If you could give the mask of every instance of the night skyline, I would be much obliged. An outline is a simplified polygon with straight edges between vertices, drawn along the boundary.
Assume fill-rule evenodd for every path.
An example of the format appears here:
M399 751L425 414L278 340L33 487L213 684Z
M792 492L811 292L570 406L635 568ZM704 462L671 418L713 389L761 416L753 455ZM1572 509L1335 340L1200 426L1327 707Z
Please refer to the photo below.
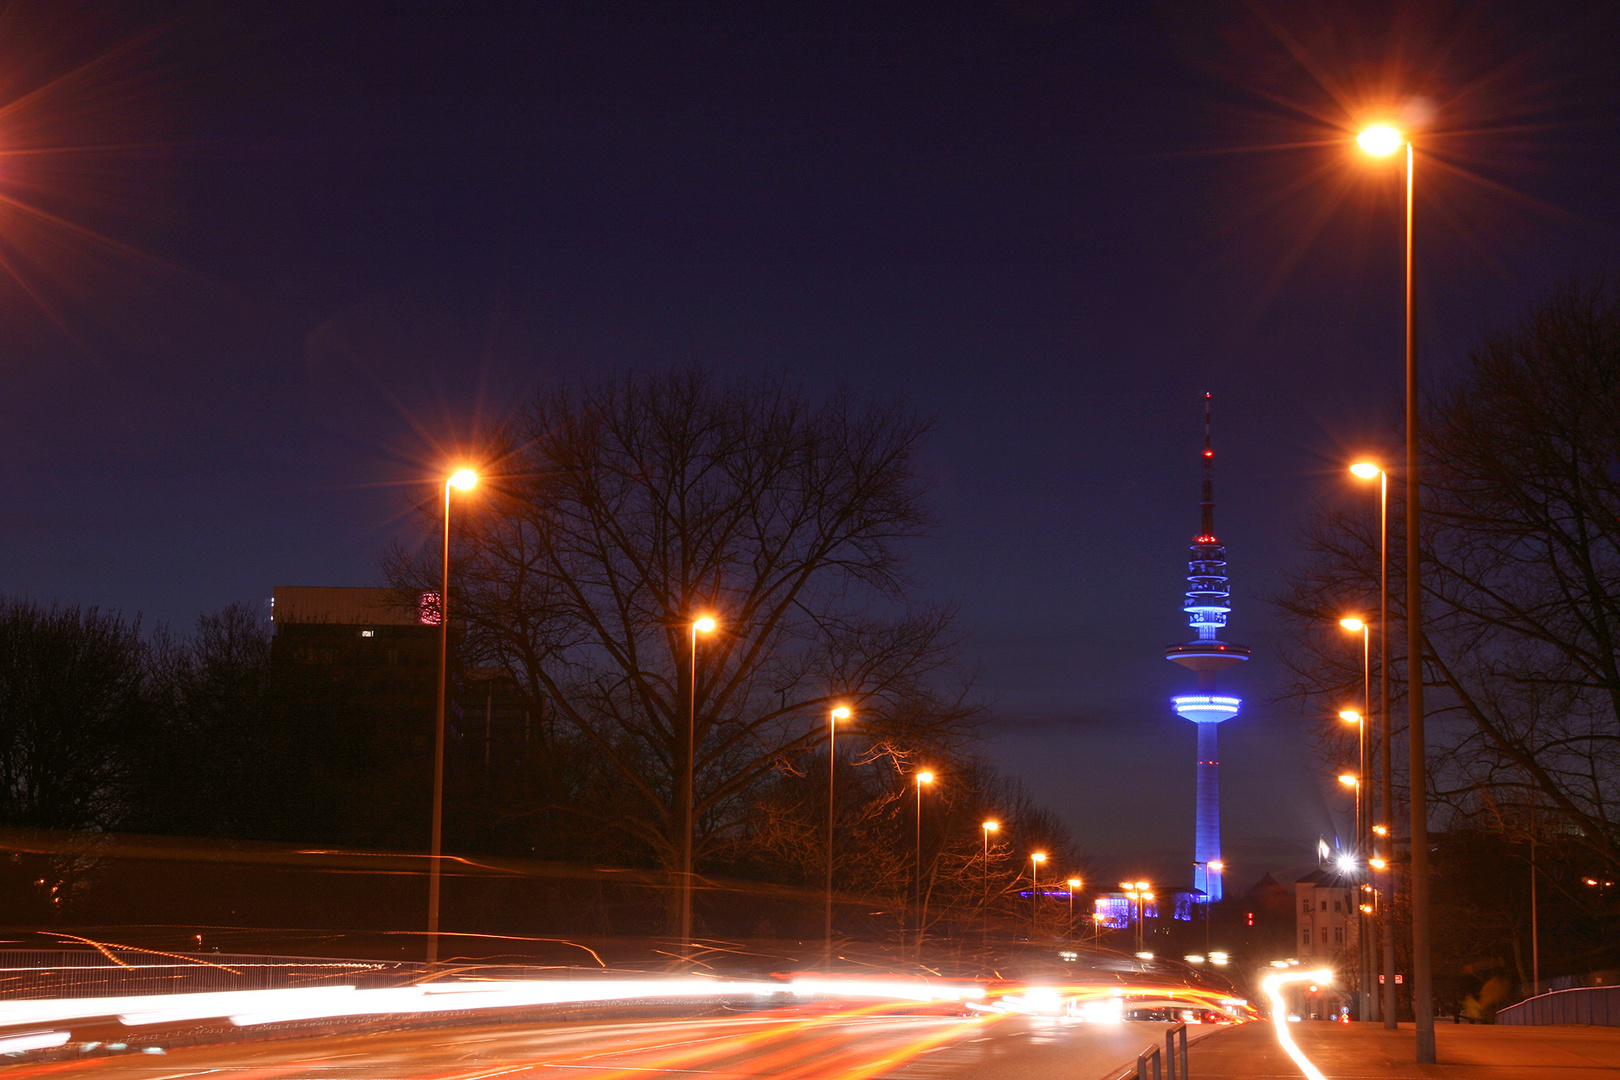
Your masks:
M938 529L914 554L928 593L960 604L969 667L996 708L988 751L1068 821L1081 845L1118 871L1182 880L1190 844L1192 734L1164 703L1183 683L1155 654L1178 635L1175 580L1196 523L1192 411L1207 390L1221 403L1223 540L1254 661L1232 676L1246 712L1224 732L1226 855L1232 888L1311 859L1316 836L1349 815L1283 686L1267 604L1295 555L1290 534L1311 501L1365 499L1342 475L1353 454L1393 451L1400 385L1399 233L1395 172L1354 158L1348 125L1392 94L1431 99L1435 142L1422 223L1421 337L1435 384L1487 327L1508 321L1567 274L1601 264L1615 241L1616 88L1601 74L1617 40L1614 17L1599 5L1355 6L1106 9L1054 1L944 14L928 6L787 8L494 5L450 25L377 7L278 6L220 12L166 4L8 8L7 29L36 46L3 83L4 282L7 511L0 518L0 594L116 608L188 629L197 615L289 585L371 585L389 543L432 544L412 515L446 464L478 456L477 435L529 392L564 380L701 362L734 379L759 371L866 398L899 397L936 419L927 450Z

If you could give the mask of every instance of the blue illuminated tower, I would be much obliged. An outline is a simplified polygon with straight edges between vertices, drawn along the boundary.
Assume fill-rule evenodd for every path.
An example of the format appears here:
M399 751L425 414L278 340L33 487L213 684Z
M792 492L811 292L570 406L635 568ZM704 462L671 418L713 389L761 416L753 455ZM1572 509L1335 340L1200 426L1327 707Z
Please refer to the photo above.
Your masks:
M1197 785L1194 872L1194 887L1204 891L1206 902L1222 899L1222 871L1209 866L1221 860L1217 735L1217 725L1238 714L1242 700L1218 694L1218 672L1250 658L1250 649L1223 641L1219 636L1231 610L1225 549L1214 534L1213 457L1210 426L1211 394L1205 393L1206 416L1201 509L1201 532L1191 543L1184 608L1196 639L1166 648L1166 658L1198 674L1198 693L1172 698L1175 713L1197 725Z

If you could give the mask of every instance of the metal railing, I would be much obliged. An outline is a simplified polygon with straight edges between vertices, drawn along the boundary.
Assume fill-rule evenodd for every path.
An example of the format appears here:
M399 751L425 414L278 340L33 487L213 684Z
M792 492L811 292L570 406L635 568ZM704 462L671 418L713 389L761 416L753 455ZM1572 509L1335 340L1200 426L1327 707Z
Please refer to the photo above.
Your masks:
M1176 1023L1167 1030L1163 1049L1155 1042L1139 1053L1134 1069L1121 1076L1117 1080L1189 1080L1186 1023Z
M1546 993L1498 1010L1495 1021L1499 1024L1520 1025L1575 1024L1605 1026L1620 1026L1620 986L1574 988Z

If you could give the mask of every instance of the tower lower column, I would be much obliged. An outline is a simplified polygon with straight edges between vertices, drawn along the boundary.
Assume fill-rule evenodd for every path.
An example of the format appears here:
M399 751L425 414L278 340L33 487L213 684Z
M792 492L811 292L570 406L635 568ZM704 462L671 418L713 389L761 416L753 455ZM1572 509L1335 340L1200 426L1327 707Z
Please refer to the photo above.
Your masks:
M1222 899L1222 871L1211 869L1209 863L1221 861L1220 816L1218 770L1218 723L1197 723L1197 772L1194 885L1205 892L1208 903Z

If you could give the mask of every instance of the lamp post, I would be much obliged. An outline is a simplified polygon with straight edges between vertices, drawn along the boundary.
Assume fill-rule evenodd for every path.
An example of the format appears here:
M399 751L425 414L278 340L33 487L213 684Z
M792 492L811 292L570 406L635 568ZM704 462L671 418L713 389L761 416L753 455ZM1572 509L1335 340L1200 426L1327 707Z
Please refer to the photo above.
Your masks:
M983 892L981 904L982 918L982 944L987 946L988 934L988 846L990 833L998 831L1000 826L997 820L987 820L982 823L983 841Z
M935 779L935 774L930 771L921 771L915 774L916 788L916 836L915 859L916 872L914 901L917 913L916 940L920 959L920 952L924 934L924 916L922 902L923 891L922 882L923 875L921 833L922 807L922 797L924 786L932 783Z
M1038 866L1046 860L1047 856L1045 852L1035 852L1030 855L1032 880L1032 918L1030 939L1032 943L1037 938L1037 919L1038 911L1037 907L1039 894L1038 885Z
M1144 936L1145 902L1154 898L1151 890L1151 883L1144 881L1119 883L1127 898L1133 902L1136 909L1136 953L1143 953L1145 940Z
M1365 803L1359 777L1368 775L1367 723L1364 714L1352 709L1344 709L1339 712L1340 719L1357 725L1359 746L1359 771L1355 786L1356 852L1365 854L1371 861L1371 845L1367 835L1368 819L1370 815L1370 793ZM1364 1020L1374 1019L1371 1012L1371 962L1373 954L1368 940L1367 921L1360 916L1358 907L1357 927L1358 955L1358 1018ZM1358 620L1347 619L1340 622L1345 625L1354 622L1364 629Z
M1205 952L1206 956L1210 948L1210 899L1206 892L1202 904L1206 943ZM1224 863L1219 860L1211 860L1205 863L1195 861L1194 866L1203 866L1205 870L1205 879L1207 884L1209 872L1213 871L1218 874L1224 873Z
M443 812L449 610L449 582L452 489L466 491L476 486L478 478L474 470L462 468L445 480L442 578L438 612L440 632L435 731L433 790L429 874L428 931L426 962L430 971L438 960Z
M717 627L716 619L702 615L690 623L688 705L681 801L684 821L682 837L682 863L680 921L680 932L683 951L689 951L692 937L692 923L695 775L695 720L697 689L697 641L699 633L712 633Z
M1340 620L1341 627L1352 633L1361 633L1363 646L1363 689L1362 710L1356 717L1359 747L1358 765L1359 775L1366 780L1365 800L1358 788L1356 845L1361 858L1370 859L1373 854L1370 829L1372 816L1373 780L1371 732L1367 720L1371 710L1371 674L1370 623L1358 617L1345 617ZM1362 908L1358 904L1358 963L1361 969L1358 993L1358 1017L1364 1021L1376 1019L1376 1004L1372 983L1372 974L1376 955L1372 938L1374 923L1363 916Z
M1386 156L1405 146L1405 310L1406 386L1405 444L1408 695L1409 714L1411 894L1413 977L1412 991L1417 1063L1436 1063L1431 967L1429 855L1427 838L1425 717L1423 701L1423 652L1420 538L1419 435L1415 285L1415 154L1412 140L1391 127L1381 125L1365 129L1357 138L1362 148L1373 155Z
M1393 974L1395 965L1393 924L1394 872L1389 866L1393 850L1389 829L1393 816L1392 775L1392 746L1389 667L1388 496L1388 473L1376 463L1363 461L1352 464L1349 471L1360 479L1379 479L1380 537L1379 550L1380 702L1378 710L1380 758L1379 766L1380 824L1374 826L1376 855L1384 862L1384 902L1378 905L1378 921L1382 945L1385 980L1382 996L1383 1025L1391 1031L1397 1028L1396 994Z
M836 764L836 734L837 722L848 718L853 714L847 706L837 706L829 711L829 795L825 895L825 934L826 962L830 965L832 951L834 835L835 817L834 787Z
M1068 936L1071 942L1074 938L1074 900L1076 891L1082 887L1083 881L1078 878L1069 878L1066 883L1069 891L1069 921Z

